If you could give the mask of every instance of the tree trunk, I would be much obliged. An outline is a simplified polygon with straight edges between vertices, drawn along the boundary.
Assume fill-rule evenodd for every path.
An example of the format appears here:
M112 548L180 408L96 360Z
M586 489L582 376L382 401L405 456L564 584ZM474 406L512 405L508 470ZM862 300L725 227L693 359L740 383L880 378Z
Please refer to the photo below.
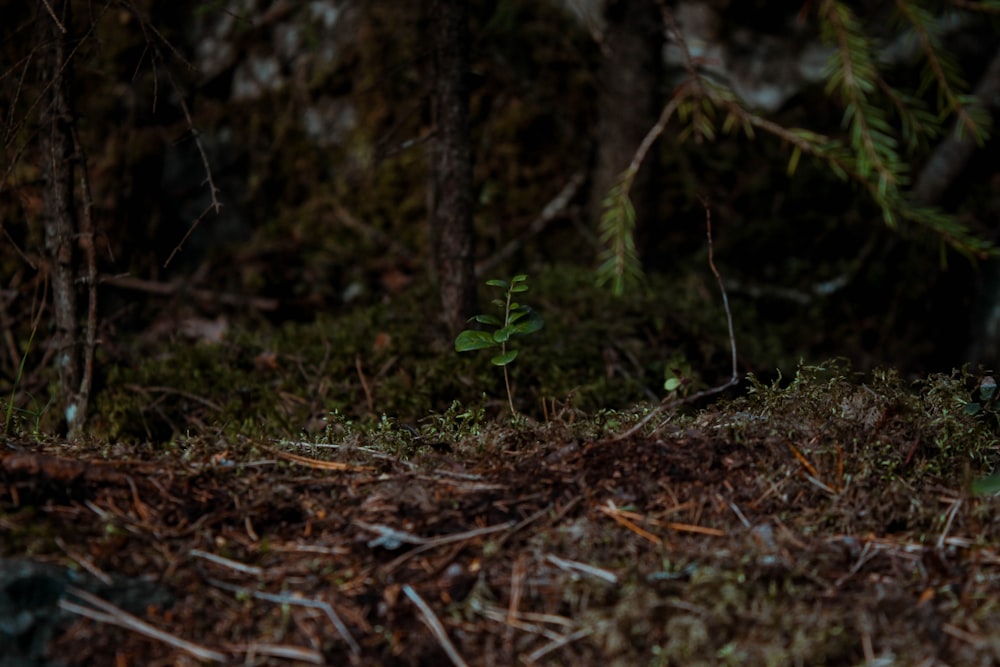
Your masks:
M430 7L430 30L434 56L433 114L436 130L433 159L433 209L431 213L432 239L444 321L452 336L459 332L475 307L475 299L472 158L470 145L468 72L469 36L466 0L435 0Z
M75 436L83 422L86 406L80 404L78 392L81 383L80 346L76 288L76 210L74 192L74 162L73 120L69 80L71 68L67 59L71 48L67 33L70 13L68 0L50 0L51 14L39 8L39 77L44 89L44 98L40 104L39 144L45 193L42 214L49 265L54 330L51 343L57 351L54 357L58 381L58 405L62 408L68 432Z
M598 122L596 132L596 154L591 176L590 212L598 220L603 209L602 202L628 166L645 135L656 122L660 112L663 65L664 26L656 2L652 0L608 0L605 8L604 55L599 74ZM655 149L649 153L638 174L631 191L631 199L636 213L637 245L645 264L655 261L656 247L663 232L656 217L657 191L655 184L658 162Z

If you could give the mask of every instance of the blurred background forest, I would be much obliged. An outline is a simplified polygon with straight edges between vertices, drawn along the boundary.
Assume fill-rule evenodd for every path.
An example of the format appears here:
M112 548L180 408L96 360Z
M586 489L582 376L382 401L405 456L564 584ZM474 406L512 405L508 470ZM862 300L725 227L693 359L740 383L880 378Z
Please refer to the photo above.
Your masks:
M547 321L536 350L518 360L523 408L571 396L587 409L659 398L665 377L680 377L690 389L728 376L728 339L717 288L707 265L704 200L712 211L715 259L729 292L742 370L767 375L839 355L859 369L893 365L909 377L997 359L1000 281L993 256L1000 204L1000 151L987 130L1000 102L997 2L917 2L569 0L477 0L468 3L468 84L476 281L527 272L533 289L524 297ZM294 432L334 408L349 414L389 412L410 417L499 390L485 360L456 356L434 287L432 150L442 131L436 122L433 13L448 2L245 0L50 0L31 3L3 1L0 106L2 110L0 396L34 424L50 429L82 422L58 387L79 387L97 434L157 438L212 419L241 420L267 402ZM823 34L836 16L857 19L858 49L875 55L871 106L881 110L902 181L899 190L935 211L932 224L887 216L878 196L765 127L801 128L849 147L864 107L852 113L837 78L838 34ZM648 133L694 72L731 94L734 107L680 106L646 156L631 188L637 256L645 275L617 298L593 282L607 253L606 199ZM752 136L724 125L734 108L759 122ZM60 322L59 282L76 300ZM446 357L448 366L412 361Z

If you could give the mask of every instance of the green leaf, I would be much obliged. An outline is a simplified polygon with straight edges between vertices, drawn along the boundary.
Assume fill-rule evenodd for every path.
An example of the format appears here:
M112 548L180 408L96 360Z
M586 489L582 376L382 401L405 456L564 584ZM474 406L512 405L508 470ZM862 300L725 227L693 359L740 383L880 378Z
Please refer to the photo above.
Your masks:
M967 415L975 415L979 413L982 408L980 403L976 402L967 402L964 406L963 412Z
M676 377L669 377L664 383L664 389L669 392L673 392L677 390L682 384L681 379Z
M492 347L496 345L493 336L489 332L470 330L464 330L455 338L455 348L457 352L462 352Z
M510 293L520 293L529 291L529 286L522 284L514 285L510 288Z
M474 317L473 319L480 323L498 327L502 326L503 322L497 317L493 315L487 314L481 314Z
M787 169L787 174L792 177L795 173L801 156L801 149L798 147L794 147L793 150L792 155L789 161Z
M485 285L499 287L505 289L509 287L508 283L504 280L500 279L493 279L486 281Z
M513 277L511 282L514 283L522 283L526 281L528 277L526 274L518 274Z
M498 366L506 366L515 360L518 354L518 350L510 350L502 354L494 356L491 360L491 364Z
M510 337L512 333L512 328L509 326L494 331L491 338L497 344L501 344L506 342Z
M518 322L508 327L512 330L511 334L524 335L536 332L544 327L544 322L541 317L532 311L527 319Z
M971 489L973 495L994 495L1000 492L1000 474L995 474L988 477L975 480L972 482Z

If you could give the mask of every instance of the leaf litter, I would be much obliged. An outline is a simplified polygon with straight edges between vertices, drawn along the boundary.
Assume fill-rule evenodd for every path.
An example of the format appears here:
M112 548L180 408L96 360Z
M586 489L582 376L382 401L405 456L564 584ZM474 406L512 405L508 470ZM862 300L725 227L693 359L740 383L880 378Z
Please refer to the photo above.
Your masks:
M515 420L399 428L396 443L362 433L349 443L334 428L308 441L177 439L169 448L136 448L127 455L101 444L9 443L0 455L0 565L22 568L0 585L0 616L19 604L20 626L0 617L0 628L27 665L177 664L542 665L854 665L858 664L987 665L1000 661L1000 566L997 498L969 492L974 479L989 473L996 458L995 419L966 410L974 378L961 372L909 384L890 371L859 378L837 363L800 369L792 380L763 384L750 377L744 395L670 414L623 440L615 437L643 418L644 409L587 415L569 407L551 412L547 421ZM49 598L23 606L25 582L62 581Z

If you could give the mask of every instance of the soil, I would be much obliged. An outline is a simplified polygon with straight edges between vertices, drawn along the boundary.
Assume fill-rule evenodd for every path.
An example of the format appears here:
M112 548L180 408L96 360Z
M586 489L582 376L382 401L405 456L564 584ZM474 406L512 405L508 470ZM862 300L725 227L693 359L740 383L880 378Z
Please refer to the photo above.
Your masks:
M988 416L960 409L969 378L940 376L913 388L890 376L854 380L801 373L790 385L752 386L746 396L683 412L665 412L634 437L617 438L640 414L587 415L557 407L547 421L501 420L450 430L399 426L395 449L368 436L291 441L179 439L168 447L115 447L106 443L9 442L0 457L0 618L0 631L13 654L1 664L126 665L244 664L469 665L875 665L988 665L1000 662L1000 564L996 497L971 495L969 482L996 453Z

